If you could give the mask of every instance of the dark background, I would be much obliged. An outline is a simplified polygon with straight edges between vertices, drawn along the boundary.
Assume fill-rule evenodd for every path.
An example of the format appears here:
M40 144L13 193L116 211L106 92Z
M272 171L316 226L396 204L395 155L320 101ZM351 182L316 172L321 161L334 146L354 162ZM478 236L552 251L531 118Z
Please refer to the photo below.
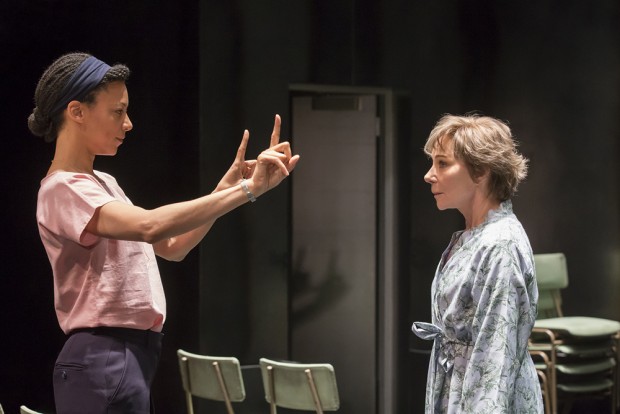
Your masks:
M54 147L30 135L26 125L38 77L55 58L69 51L86 51L111 64L119 61L131 67L129 112L135 127L115 158L99 158L95 168L112 173L135 204L148 208L209 193L230 163L245 127L253 132L248 156L254 157L267 142L275 112L283 115L284 131L290 126L288 86L297 83L390 87L409 94L411 105L400 130L408 132L403 154L406 189L401 203L408 208L401 237L405 261L401 286L408 287L402 303L399 412L420 413L427 361L406 351L421 344L409 335L411 320L428 320L430 284L436 263L452 232L463 226L458 212L437 212L422 177L429 165L420 148L440 114L479 111L508 121L531 164L530 175L514 200L514 208L530 237L535 253L562 251L567 254L571 285L564 295L566 313L620 319L619 171L620 75L620 3L613 0L590 2L549 0L528 3L491 0L363 0L183 1L111 0L103 2L0 0L0 89L4 155L1 178L3 239L0 281L0 402L9 414L21 404L52 413L51 367L64 340L54 315L51 271L37 232L35 216L37 188L51 161ZM158 413L183 413L185 409L175 352L177 348L239 356L243 363L256 363L259 356L287 357L286 322L270 329L259 304L247 305L254 283L244 276L247 272L264 273L268 282L273 269L286 268L289 187L285 184L259 203L242 207L219 221L205 241L180 264L159 262L169 307L164 352L154 392ZM287 297L285 290L270 292L275 302Z

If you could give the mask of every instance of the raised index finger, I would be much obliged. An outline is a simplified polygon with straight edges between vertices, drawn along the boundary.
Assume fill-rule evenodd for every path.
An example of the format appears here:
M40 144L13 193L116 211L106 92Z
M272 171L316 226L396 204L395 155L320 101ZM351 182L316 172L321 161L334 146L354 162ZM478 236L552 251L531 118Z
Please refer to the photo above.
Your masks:
M245 155L249 138L249 131L246 129L243 134L242 140L237 152L236 160L241 161L243 162L245 159Z
M275 116L273 132L271 133L270 147L272 147L278 144L280 139L281 119L280 117L277 113Z

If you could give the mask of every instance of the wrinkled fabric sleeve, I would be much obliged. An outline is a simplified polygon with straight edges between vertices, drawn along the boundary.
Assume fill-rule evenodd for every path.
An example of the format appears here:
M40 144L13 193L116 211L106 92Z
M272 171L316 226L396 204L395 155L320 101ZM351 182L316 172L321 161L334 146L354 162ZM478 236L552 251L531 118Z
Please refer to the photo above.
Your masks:
M464 412L481 414L486 413L512 413L514 393L509 393L515 383L527 348L527 342L535 318L532 314L531 300L527 287L528 273L532 273L532 269L522 269L524 261L515 245L508 243L490 248L480 262L472 291L473 299L477 306L472 327L472 340L474 347L463 382L463 393L461 403Z
M92 218L97 208L116 200L113 196L107 193L93 177L83 174L74 174L60 177L51 177L50 181L45 184L44 192L39 199L40 214L38 218L41 225L53 233L67 239L85 246L93 245L98 239L98 237L85 231L86 226Z

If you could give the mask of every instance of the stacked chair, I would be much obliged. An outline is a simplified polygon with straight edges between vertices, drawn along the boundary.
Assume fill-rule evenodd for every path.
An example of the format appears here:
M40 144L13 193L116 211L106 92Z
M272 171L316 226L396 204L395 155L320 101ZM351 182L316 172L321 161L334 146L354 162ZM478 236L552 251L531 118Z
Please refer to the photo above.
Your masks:
M569 413L574 400L584 398L604 397L609 399L609 413L615 413L617 406L617 382L618 344L620 336L620 322L606 319L583 316L564 316L562 310L561 290L568 286L568 273L565 254L561 253L534 254L537 281L539 293L538 317L531 335L529 348L540 378L547 412L558 413L562 408L565 413Z

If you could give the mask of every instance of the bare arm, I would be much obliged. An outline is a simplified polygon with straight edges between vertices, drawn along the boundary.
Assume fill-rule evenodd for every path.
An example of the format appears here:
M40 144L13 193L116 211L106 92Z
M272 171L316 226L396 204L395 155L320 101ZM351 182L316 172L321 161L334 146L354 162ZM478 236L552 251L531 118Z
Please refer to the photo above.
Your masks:
M169 260L180 260L201 240L211 227L216 219L248 201L246 196L240 187L236 186L193 200L166 205L152 210L145 209L117 201L111 202L99 208L87 226L86 230L101 237L124 240L141 241L154 244L155 253Z

